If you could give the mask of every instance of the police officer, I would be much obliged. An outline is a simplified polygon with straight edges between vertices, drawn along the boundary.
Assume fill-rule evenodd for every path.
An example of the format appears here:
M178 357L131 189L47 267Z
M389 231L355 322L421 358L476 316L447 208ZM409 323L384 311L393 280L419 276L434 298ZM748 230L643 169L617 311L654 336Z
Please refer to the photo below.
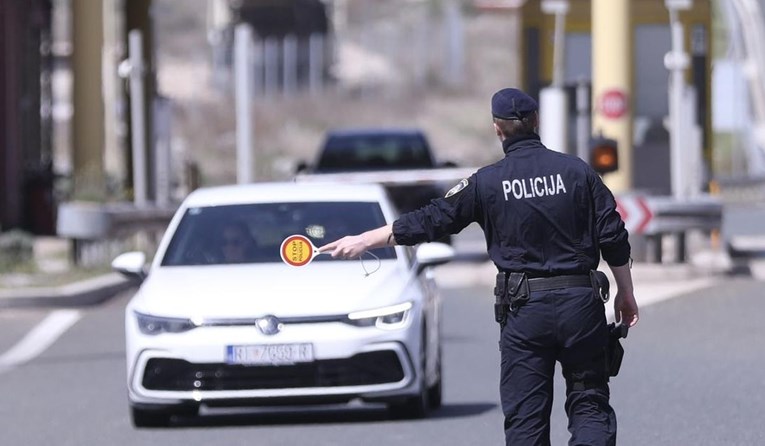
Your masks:
M503 159L478 171L452 188L443 198L402 216L392 224L357 235L345 237L320 248L321 252L330 251L333 257L356 258L369 249L398 244L409 245L436 240L448 234L458 233L472 222L477 222L484 231L490 258L497 267L502 300L500 323L501 377L500 386L506 445L548 445L555 362L560 361L567 386L565 408L569 417L570 445L613 445L616 438L616 418L609 402L607 359L608 332L603 302L591 280L602 255L612 272L619 288L613 302L617 320L631 327L638 322L638 314L629 267L630 251L627 232L616 208L613 195L589 165L578 158L546 149L536 131L538 125L537 102L520 90L507 88L494 93L491 104L495 131L501 142L505 155Z

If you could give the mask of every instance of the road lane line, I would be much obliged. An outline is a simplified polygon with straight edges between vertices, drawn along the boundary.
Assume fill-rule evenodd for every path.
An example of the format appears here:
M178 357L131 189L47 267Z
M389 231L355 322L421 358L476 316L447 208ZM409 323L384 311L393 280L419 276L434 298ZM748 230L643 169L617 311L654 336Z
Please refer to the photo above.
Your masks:
M712 287L719 284L722 280L719 275L724 269L710 267L706 269L683 264L671 265L664 265L642 264L633 266L632 274L636 300L640 308ZM435 272L438 285L443 289L466 287L488 287L493 286L496 268L491 261L477 264L463 263L448 265L437 268ZM617 289L616 284L610 269L604 267L600 269L609 277L611 285L611 298L613 299ZM614 321L613 301L609 301L606 305L606 317L609 322Z
M635 286L635 298L638 305L639 309L657 303L694 292L710 288L721 282L720 279L713 277L703 278L687 279L673 283L662 283L654 284L646 283ZM609 322L614 322L614 315L613 302L609 301L606 305L606 317ZM612 300L614 293L612 292Z
M29 361L42 353L48 348L62 335L81 318L81 313L77 310L58 310L51 313L30 331L28 332L26 336L4 354L0 356L0 373Z

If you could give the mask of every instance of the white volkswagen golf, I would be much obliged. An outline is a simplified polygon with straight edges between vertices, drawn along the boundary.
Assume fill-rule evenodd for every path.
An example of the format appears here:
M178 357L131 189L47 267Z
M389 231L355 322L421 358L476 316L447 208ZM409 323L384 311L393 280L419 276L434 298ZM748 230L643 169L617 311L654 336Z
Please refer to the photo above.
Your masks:
M135 426L159 426L167 424L173 414L196 415L203 404L207 407L293 405L349 402L354 399L386 403L393 416L421 417L441 402L440 298L431 267L453 259L452 247L436 243L374 250L358 260L340 260L321 253L303 267L290 266L282 260L282 241L293 235L303 235L316 246L392 222L395 212L383 188L375 185L261 184L201 189L190 194L176 212L149 266L142 252L123 253L113 261L113 268L123 274L141 277L142 284L125 311L128 398Z

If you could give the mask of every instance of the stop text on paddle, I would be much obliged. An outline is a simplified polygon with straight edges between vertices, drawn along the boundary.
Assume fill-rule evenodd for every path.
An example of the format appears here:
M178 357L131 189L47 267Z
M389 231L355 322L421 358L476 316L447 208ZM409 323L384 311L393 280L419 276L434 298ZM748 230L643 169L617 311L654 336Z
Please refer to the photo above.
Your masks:
M285 264L295 267L300 267L308 265L316 256L322 254L313 244L308 237L301 235L290 235L282 243L280 249L281 258Z

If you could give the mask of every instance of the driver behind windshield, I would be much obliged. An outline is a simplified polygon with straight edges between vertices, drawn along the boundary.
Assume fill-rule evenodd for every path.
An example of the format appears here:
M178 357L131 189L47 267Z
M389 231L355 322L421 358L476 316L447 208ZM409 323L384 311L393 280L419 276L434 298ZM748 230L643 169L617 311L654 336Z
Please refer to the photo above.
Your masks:
M218 242L224 263L243 263L252 261L256 244L254 240L251 236L247 227L242 221L229 221L222 224Z

